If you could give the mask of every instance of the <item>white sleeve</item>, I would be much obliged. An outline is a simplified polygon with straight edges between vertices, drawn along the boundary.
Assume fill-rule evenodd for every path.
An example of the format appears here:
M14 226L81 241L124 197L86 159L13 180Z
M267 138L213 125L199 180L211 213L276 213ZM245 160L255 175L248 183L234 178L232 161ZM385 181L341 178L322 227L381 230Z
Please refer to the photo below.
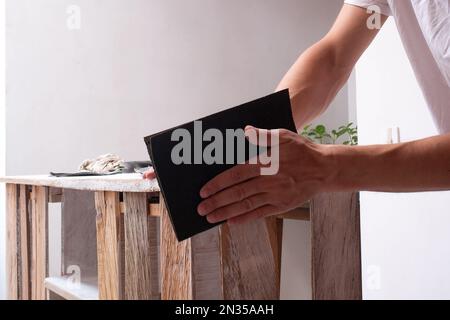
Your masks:
M345 3L348 4L353 5L364 8L367 8L371 6L378 6L380 10L381 14L388 16L392 15L391 10L389 4L387 0L345 0Z

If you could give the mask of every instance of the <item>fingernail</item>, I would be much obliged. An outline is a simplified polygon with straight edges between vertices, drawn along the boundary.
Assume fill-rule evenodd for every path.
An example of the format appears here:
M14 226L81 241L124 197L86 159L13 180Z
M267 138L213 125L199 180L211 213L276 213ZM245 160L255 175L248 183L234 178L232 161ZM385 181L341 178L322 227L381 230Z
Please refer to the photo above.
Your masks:
M206 207L202 202L198 207L197 210L198 214L202 216L206 215L207 212Z
M200 194L201 197L203 198L207 198L209 195L209 193L207 189L201 189Z
M218 222L214 219L215 218L210 215L206 217L207 221L212 224Z

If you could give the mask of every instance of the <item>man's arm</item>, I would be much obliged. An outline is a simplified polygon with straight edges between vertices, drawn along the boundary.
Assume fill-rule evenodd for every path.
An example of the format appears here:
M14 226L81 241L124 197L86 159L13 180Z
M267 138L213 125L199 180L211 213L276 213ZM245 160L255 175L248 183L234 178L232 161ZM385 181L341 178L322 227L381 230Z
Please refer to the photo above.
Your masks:
M324 112L337 93L346 82L356 62L377 34L378 29L370 30L367 26L367 20L369 16L365 9L349 5L344 5L332 28L324 38L308 49L301 55L284 77L278 86L277 91L289 87L294 117L297 128L302 127ZM383 24L388 17L382 15L381 20Z
M396 192L443 190L450 190L450 134L415 141L392 145L352 146L319 145L311 142L294 133L284 130L274 130L270 131L258 129L263 134L277 134L279 138L279 170L275 175L261 176L258 165L244 164L236 166L218 175L201 189L200 194L204 199L198 207L199 214L206 216L210 223L226 220L232 223L241 223L254 219L285 212L300 205L318 193L325 192L362 190ZM301 127L323 112L347 79L354 65L362 53L373 39L377 32L366 27L367 14L360 8L344 5L339 17L328 35L302 55L281 82L278 89L289 88L294 115L297 127Z
M212 223L227 220L231 223L243 223L254 219L286 212L301 205L318 193L329 192L366 190L373 191L403 192L414 191L450 190L450 134L415 141L392 145L352 146L323 145L315 144L301 137L297 134L286 130L272 130L268 134L277 134L279 138L279 170L275 175L261 176L258 165L252 164L238 165L220 174L210 181L201 189L200 194L205 200L201 202L198 208L199 214L206 216L208 221ZM260 133L267 134L267 130L257 129Z

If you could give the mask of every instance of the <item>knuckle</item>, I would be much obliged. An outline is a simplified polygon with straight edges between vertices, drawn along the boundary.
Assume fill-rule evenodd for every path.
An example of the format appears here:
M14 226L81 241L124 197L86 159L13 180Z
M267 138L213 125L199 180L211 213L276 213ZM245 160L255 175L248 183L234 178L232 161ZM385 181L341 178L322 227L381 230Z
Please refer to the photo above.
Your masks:
M243 209L247 212L253 209L253 201L249 198L245 199L242 202Z
M291 135L291 131L290 131L286 129L281 129L280 128L279 133L280 138L289 138Z
M235 188L235 196L238 201L241 201L245 199L246 197L246 193L243 187L238 186L236 187Z

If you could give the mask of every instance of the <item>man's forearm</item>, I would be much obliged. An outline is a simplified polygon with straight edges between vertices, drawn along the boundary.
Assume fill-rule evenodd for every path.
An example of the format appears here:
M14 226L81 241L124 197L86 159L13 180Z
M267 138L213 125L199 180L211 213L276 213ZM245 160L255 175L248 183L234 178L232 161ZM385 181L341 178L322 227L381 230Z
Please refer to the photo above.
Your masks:
M365 9L350 5L344 5L333 26L324 38L311 47L302 54L284 77L278 86L277 90L289 88L293 113L297 128L301 128L313 120L324 111L345 83L358 59L377 34L378 29L367 29L367 20L370 16ZM382 16L381 23L385 22L388 17Z
M450 190L450 134L399 144L349 147L345 146L329 146L328 150L333 168L330 180L332 190L346 191L365 190L370 191L403 192L446 190Z
M292 109L297 128L301 128L326 110L328 106L345 83L349 76L353 66L340 66L336 61L335 53L332 47L326 40L322 40L311 47L302 54L284 77L278 86L277 91L282 89L289 88L290 92Z

